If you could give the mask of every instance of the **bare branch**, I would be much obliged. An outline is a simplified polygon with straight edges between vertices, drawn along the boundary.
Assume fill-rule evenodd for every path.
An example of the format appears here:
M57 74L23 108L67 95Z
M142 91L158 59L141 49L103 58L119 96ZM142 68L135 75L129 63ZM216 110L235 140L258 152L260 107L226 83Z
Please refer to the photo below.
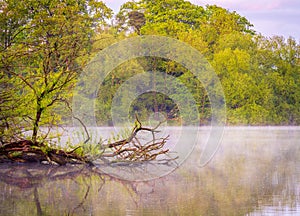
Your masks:
M169 136L161 138L156 138L156 133L158 133L157 129L162 123L167 120L160 121L154 128L143 127L137 115L136 116L136 121L135 126L132 131L128 138L118 141L104 145L102 145L103 148L113 150L109 153L105 153L101 155L104 158L113 158L117 160L126 161L151 161L156 159L160 155L164 155L168 153L170 149L164 149L164 147L169 137ZM142 131L150 132L152 135L152 139L147 141L141 141L138 137L138 133ZM170 161L170 158L166 160Z

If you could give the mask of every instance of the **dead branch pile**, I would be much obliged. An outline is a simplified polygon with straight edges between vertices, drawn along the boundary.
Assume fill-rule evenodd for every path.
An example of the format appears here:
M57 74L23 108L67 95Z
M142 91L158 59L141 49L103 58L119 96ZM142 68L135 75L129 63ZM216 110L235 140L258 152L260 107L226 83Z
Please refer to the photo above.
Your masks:
M158 156L166 155L163 159L159 159L159 161L168 162L177 158L168 157L169 149L164 148L169 136L163 137L157 137L158 130L157 129L164 121L158 123L157 127L151 128L143 127L136 115L135 127L127 138L115 142L102 145L100 148L104 149L103 154L99 155L100 159L107 163L116 162L140 162L157 160ZM0 145L0 162L16 162L20 163L33 162L45 162L48 164L53 164L64 165L68 163L86 163L92 165L95 158L89 159L87 155L80 155L76 153L77 149L82 147L82 145L70 151L65 151L61 149L57 149L43 143L35 143L29 140L18 141ZM147 140L139 137L140 132L146 132L152 134L151 138Z
M158 156L162 155L166 155L169 151L169 149L165 149L164 147L169 137L168 136L161 138L157 138L156 135L159 131L156 129L164 122L159 122L156 127L152 128L143 127L136 115L135 126L132 131L128 138L118 141L112 143L106 144L102 146L106 151L108 150L111 152L102 154L102 159L106 160L113 157L115 162L121 161L151 161L157 159ZM149 141L140 139L138 135L142 132L148 132L152 134L152 138ZM110 162L113 160L108 160Z

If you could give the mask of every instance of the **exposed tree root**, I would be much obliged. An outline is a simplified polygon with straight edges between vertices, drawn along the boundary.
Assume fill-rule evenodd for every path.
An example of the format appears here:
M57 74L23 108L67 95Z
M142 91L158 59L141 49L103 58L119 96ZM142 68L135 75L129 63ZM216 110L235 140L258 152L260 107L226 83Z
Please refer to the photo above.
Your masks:
M22 140L20 141L14 142L0 146L0 162L17 162L21 163L32 162L43 162L43 161L54 164L63 165L70 163L90 163L85 157L76 154L74 150L67 152L60 149L55 149L48 146L42 143L34 143L29 140Z

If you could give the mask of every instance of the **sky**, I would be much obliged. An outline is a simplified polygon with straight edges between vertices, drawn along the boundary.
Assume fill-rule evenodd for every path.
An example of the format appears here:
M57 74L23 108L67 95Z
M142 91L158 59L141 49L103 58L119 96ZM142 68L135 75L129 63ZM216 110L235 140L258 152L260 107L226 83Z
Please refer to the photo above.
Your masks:
M220 6L229 10L230 11L235 11L239 14L245 17L254 25L253 29L262 34L269 37L276 35L285 36L283 37L287 38L291 36L300 42L300 0L257 0L253 1L245 0L189 0L194 4L204 6L208 4L214 4ZM116 12L118 11L120 6L129 0L102 0L107 6L111 8Z

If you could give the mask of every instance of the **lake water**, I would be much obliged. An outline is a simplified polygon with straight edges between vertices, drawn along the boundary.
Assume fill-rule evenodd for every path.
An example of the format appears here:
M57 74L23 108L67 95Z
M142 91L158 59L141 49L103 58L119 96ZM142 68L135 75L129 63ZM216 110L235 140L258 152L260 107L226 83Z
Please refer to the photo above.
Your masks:
M166 175L146 181L128 181L113 175L103 174L101 166L92 168L79 166L68 166L58 167L33 164L29 165L12 165L4 164L0 165L0 215L97 215L189 215L243 215L247 216L270 215L300 215L300 127L227 127L224 131L222 142L215 156L205 167L199 165L199 158L201 154L201 140L192 153L179 168ZM204 127L202 137L206 136L209 131ZM117 165L111 169L121 169ZM177 136L175 132L171 136Z

